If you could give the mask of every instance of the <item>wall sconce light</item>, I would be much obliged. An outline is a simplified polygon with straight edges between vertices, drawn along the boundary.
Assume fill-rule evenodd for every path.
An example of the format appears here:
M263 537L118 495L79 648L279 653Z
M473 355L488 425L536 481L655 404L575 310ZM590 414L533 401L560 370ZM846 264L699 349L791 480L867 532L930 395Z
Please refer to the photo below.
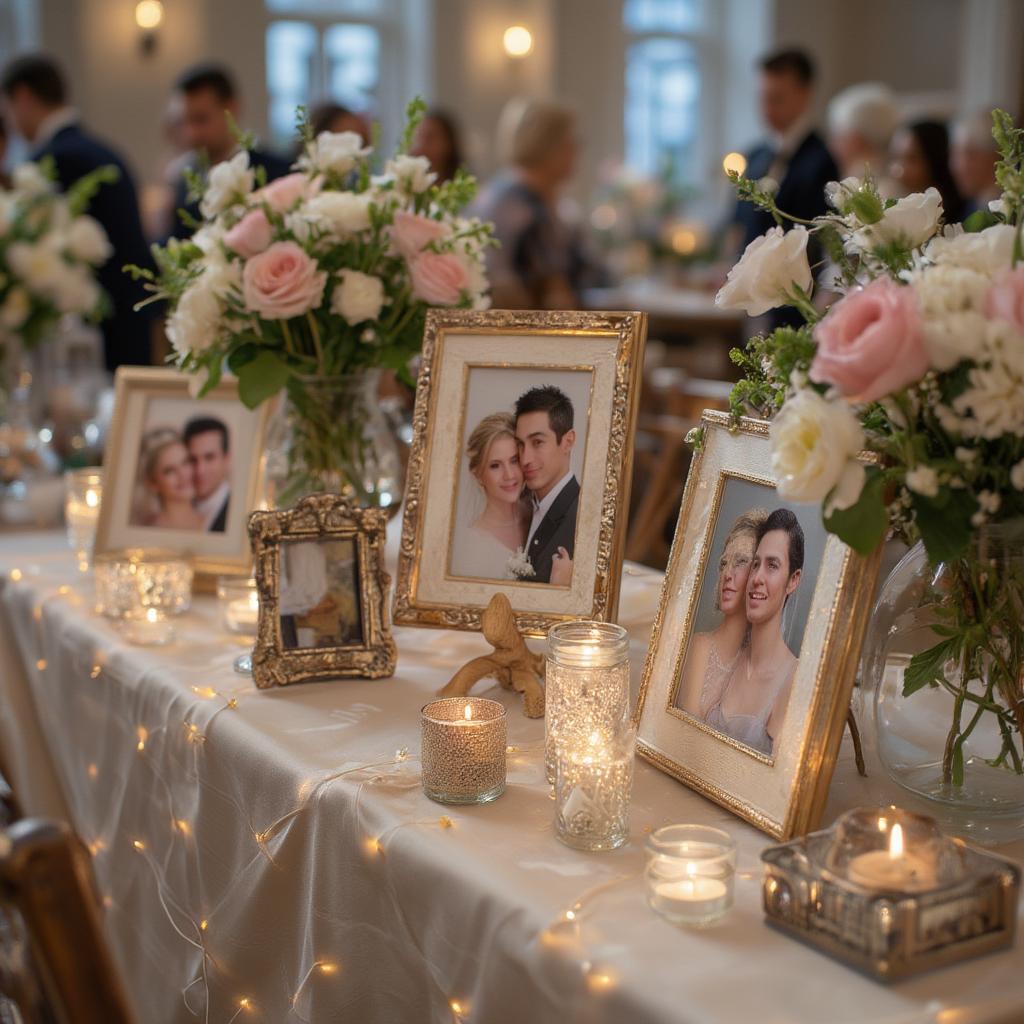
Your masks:
M158 0L139 0L135 8L135 21L141 32L140 39L140 46L144 55L148 56L154 51L157 41L157 31L163 20L163 4Z
M521 25L513 25L506 29L503 36L503 45L506 53L510 58L519 59L526 57L533 50L533 37L529 29Z

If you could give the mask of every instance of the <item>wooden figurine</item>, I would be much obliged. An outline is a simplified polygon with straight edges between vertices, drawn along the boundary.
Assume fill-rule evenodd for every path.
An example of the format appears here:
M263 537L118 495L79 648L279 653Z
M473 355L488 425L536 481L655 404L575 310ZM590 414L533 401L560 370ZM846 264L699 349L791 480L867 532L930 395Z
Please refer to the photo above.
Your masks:
M482 635L495 648L492 654L475 658L465 664L438 694L443 697L466 696L477 681L483 678L494 678L504 687L521 693L524 698L524 713L529 718L541 718L544 714L544 692L541 682L544 675L545 657L530 651L518 630L509 600L504 594L498 593L493 596L481 618Z

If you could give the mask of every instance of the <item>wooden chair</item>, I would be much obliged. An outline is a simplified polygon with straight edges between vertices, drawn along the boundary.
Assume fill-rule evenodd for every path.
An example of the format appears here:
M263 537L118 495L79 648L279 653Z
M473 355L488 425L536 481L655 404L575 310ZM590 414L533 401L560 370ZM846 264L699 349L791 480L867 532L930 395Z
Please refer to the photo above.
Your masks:
M0 834L0 990L14 1003L24 1024L132 1024L134 1019L107 944L100 916L88 852L66 824L38 819L24 819Z

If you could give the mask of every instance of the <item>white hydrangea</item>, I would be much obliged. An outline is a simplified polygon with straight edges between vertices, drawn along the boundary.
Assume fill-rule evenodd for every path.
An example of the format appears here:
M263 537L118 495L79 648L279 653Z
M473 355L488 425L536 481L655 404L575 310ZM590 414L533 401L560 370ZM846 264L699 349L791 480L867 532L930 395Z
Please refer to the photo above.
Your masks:
M393 180L399 193L410 196L423 193L436 181L437 175L430 170L430 161L425 157L402 154L388 161L385 166L385 177Z
M205 273L186 289L180 298L176 308L167 321L167 336L178 357L182 358L188 354L205 352L215 341L221 327L221 304Z
M976 233L966 233L961 230L946 233L932 240L927 247L925 253L928 259L935 264L956 266L991 276L1011 266L1015 231L1013 225L997 224Z
M341 175L347 174L355 168L358 161L368 156L372 151L372 147L364 147L361 136L356 132L347 131L339 133L323 132L307 145L305 152L298 160L297 165L300 169L335 173Z
M339 275L340 283L334 288L331 298L331 311L345 319L350 324L376 320L379 316L386 297L383 283L380 278L353 270L342 270Z
M12 173L12 181L13 189L28 197L38 196L53 190L53 184L42 173L37 164L28 162L15 167Z
M6 253L8 266L15 276L32 292L45 297L53 297L60 278L67 266L61 255L62 241L56 233L51 233L44 236L34 243L21 241L10 243Z
M962 417L961 430L965 436L994 440L1005 434L1024 437L1024 402L1020 399L1024 391L1024 338L1010 325L1003 321L988 321L982 339L985 362L971 368L968 373L968 387L953 400L953 410Z
M984 301L991 282L989 277L972 269L951 264L924 267L910 274L908 281L917 294L923 321L925 343L932 366L939 371L950 369L963 359L975 357L985 332Z
M932 467L924 465L918 465L907 472L905 480L907 488L915 493L925 497L935 497L939 491L939 480L938 475Z
M217 164L210 170L206 187L200 206L200 211L205 218L212 218L236 201L250 193L255 185L254 171L250 166L248 151L243 150L228 160Z
M357 193L345 191L325 191L306 201L286 219L286 224L301 241L309 240L312 228L316 227L337 239L343 239L370 228L370 207L373 197L368 193Z

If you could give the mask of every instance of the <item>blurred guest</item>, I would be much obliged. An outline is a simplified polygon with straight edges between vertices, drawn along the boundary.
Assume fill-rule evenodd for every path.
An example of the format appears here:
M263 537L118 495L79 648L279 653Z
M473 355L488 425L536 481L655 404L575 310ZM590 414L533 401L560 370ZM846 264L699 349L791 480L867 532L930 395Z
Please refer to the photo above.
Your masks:
M835 95L828 105L828 145L838 165L841 178L852 176L862 178L869 173L885 198L895 195L895 185L888 177L888 151L892 136L901 121L891 89L880 83L862 83L851 86Z
M360 136L364 146L371 144L371 127L366 117L340 104L328 102L315 105L310 112L310 124L315 137L325 131L334 133L353 132Z
M777 185L776 200L780 209L794 216L808 220L826 211L824 190L827 183L838 178L838 168L821 138L812 126L811 115L815 69L810 57L800 49L790 49L774 53L760 60L759 100L761 116L769 130L769 137L747 154L746 176L754 180L768 178ZM742 232L740 252L752 241L775 225L773 217L748 202L738 202L733 219Z
M238 143L231 125L238 123L240 102L233 79L225 69L217 65L203 64L187 70L177 81L175 91L182 96L184 107L184 136L193 153L189 165L196 170L228 160L238 151ZM177 211L183 209L196 220L200 219L199 201L187 202L188 188L183 173L176 183L172 219L171 235L180 238L189 238L193 231ZM268 182L289 172L288 162L283 158L259 149L251 149L250 154L251 167L264 167Z
M141 283L134 281L121 270L127 262L147 267L152 262L143 234L134 179L121 157L110 147L83 129L77 112L68 105L68 93L62 73L56 63L45 55L29 55L14 59L3 72L2 89L12 124L31 146L30 158L36 161L48 156L53 160L59 186L65 190L88 173L110 164L120 172L116 182L102 185L89 204L88 213L105 228L113 253L97 272L98 281L111 300L111 314L101 323L107 368L111 370L122 364L148 364L151 360L150 335L151 306L136 314L132 306L147 297Z
M931 187L936 187L942 197L945 223L958 223L962 218L963 201L950 169L949 141L946 126L938 121L921 120L900 128L893 137L890 152L891 160L890 173L897 183L902 193L922 192Z
M488 250L487 260L493 306L500 308L579 309L581 289L600 276L585 254L581 235L558 214L558 202L561 191L574 172L578 151L575 114L557 102L512 100L499 119L499 152L508 167L487 188L473 212L495 224L495 234L502 248Z
M458 128L454 118L446 112L439 109L434 108L428 111L418 126L411 147L411 154L415 156L424 156L430 161L431 167L436 175L438 184L451 180L457 171L464 164Z
M992 134L992 120L989 112L985 111L959 120L953 126L950 164L953 177L964 199L963 215L964 219L979 210L987 210L989 202L998 199L1002 193L995 179L995 166L999 158L998 149Z
M0 188L7 189L11 188L11 181L10 177L4 170L5 162L7 158L9 141L7 133L6 121L0 116Z

